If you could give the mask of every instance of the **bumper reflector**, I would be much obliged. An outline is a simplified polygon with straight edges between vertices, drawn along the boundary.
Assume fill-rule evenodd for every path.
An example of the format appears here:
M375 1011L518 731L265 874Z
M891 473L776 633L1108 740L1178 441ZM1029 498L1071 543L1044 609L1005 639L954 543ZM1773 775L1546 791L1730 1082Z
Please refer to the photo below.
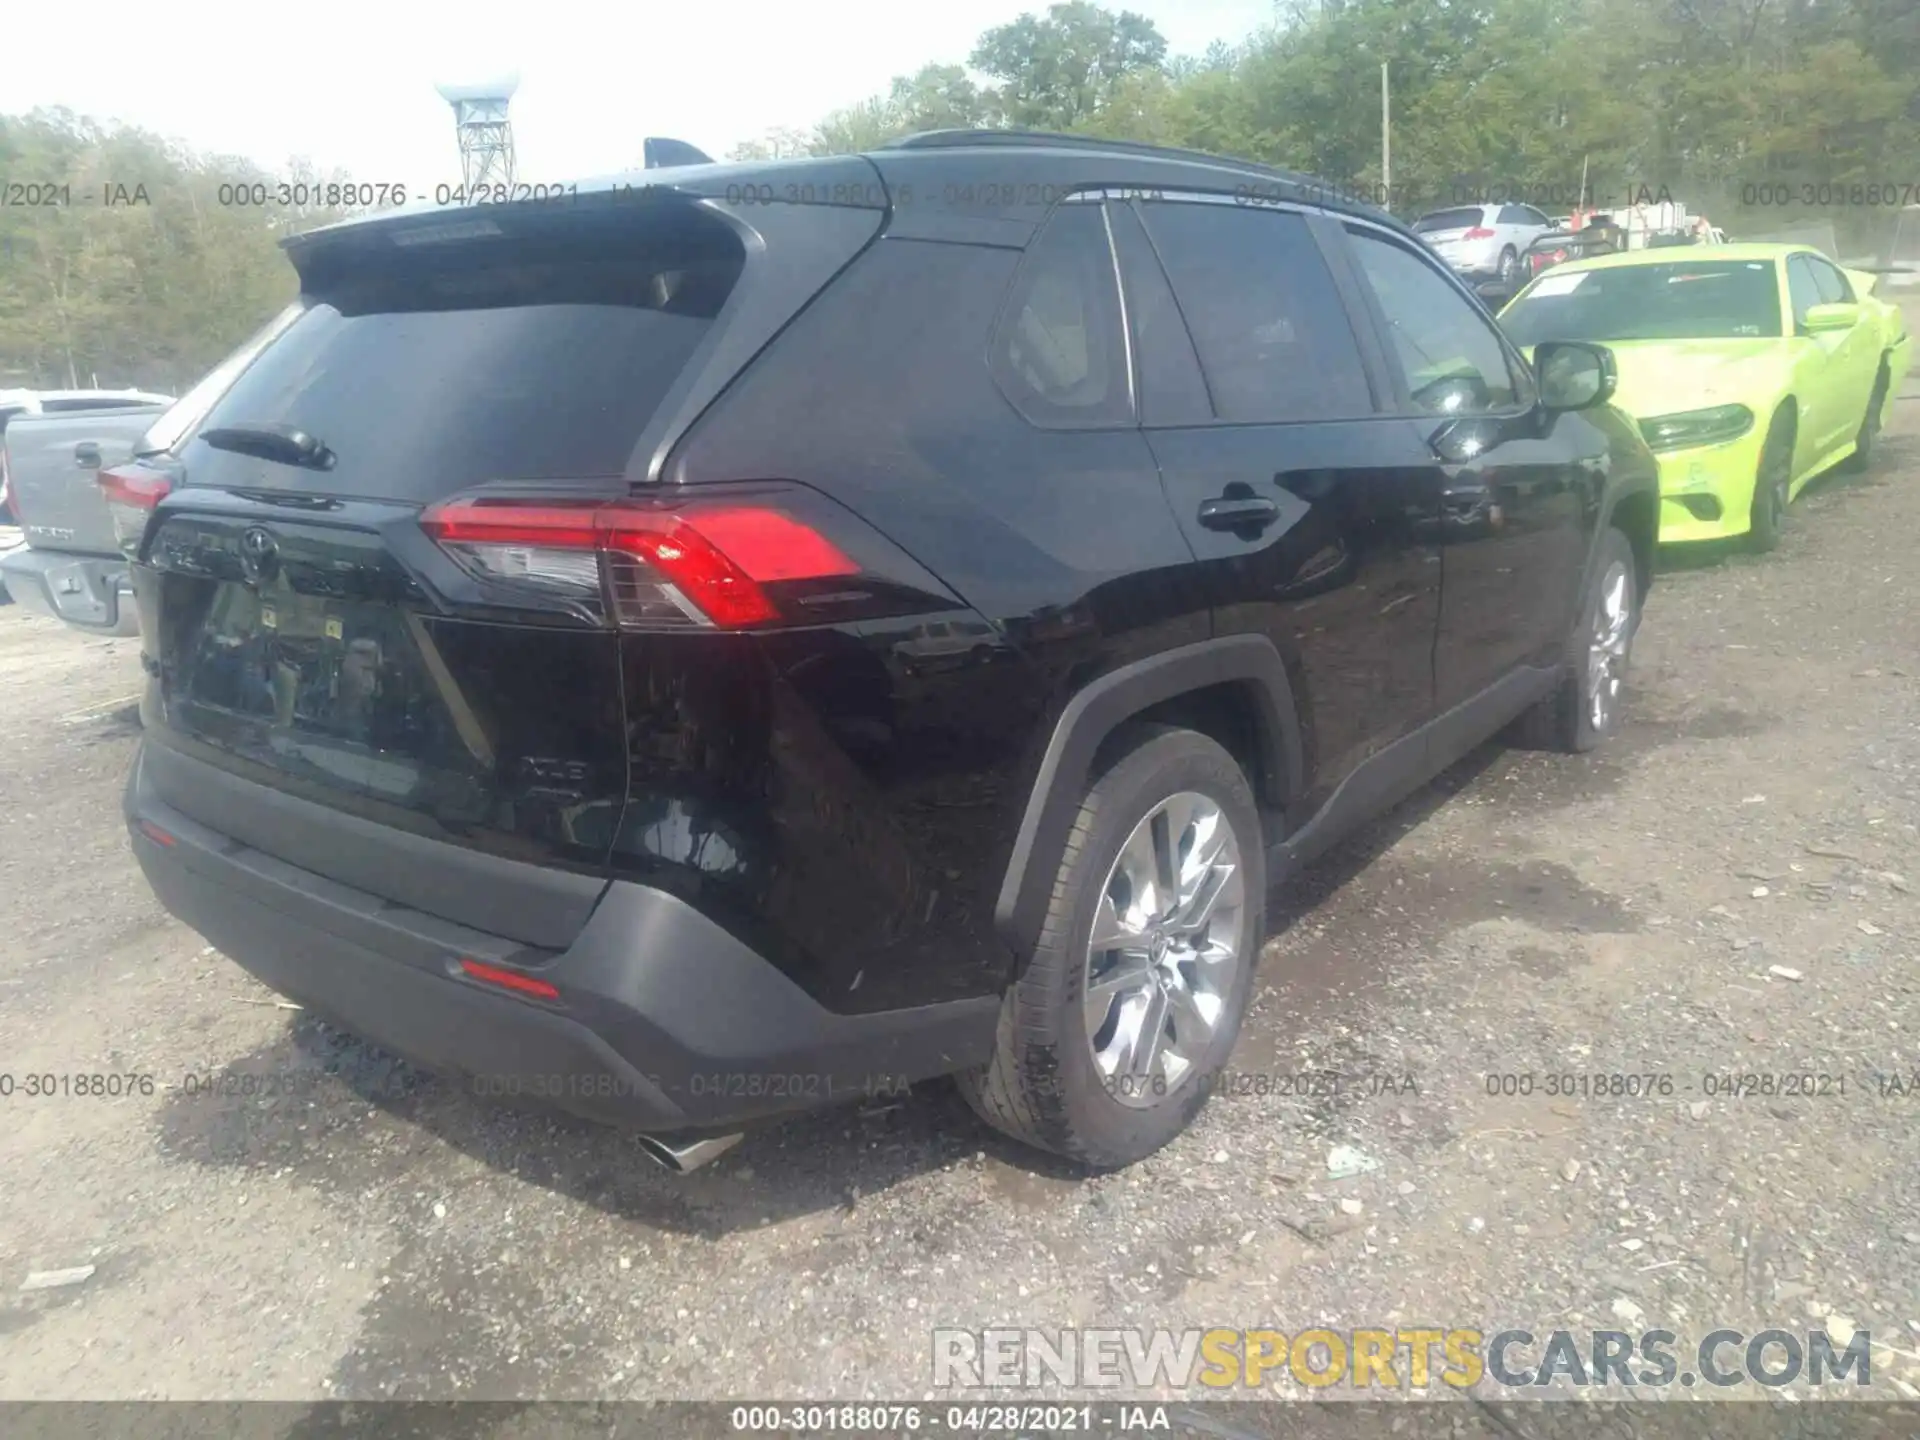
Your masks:
M560 995L556 987L544 980L463 957L459 961L461 971L476 980L540 999L557 1000Z

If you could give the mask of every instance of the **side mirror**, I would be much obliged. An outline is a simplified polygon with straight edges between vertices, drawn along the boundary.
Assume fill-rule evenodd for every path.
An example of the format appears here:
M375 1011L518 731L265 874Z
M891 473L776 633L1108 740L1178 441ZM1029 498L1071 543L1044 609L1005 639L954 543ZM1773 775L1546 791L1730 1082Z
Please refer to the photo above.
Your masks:
M1617 385L1617 370L1612 352L1604 346L1575 341L1553 341L1539 343L1534 350L1534 365L1541 404L1552 412L1571 412L1593 408L1610 401Z
M1814 305L1807 312L1802 326L1808 334L1835 332L1852 328L1860 319L1860 307L1854 302L1834 302Z

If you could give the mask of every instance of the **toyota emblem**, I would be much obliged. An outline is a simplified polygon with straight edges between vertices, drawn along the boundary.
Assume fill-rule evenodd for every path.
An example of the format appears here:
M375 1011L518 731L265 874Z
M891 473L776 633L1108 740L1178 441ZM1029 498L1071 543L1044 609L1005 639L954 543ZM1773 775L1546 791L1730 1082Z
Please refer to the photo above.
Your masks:
M261 527L255 526L245 531L240 540L240 554L242 565L249 579L258 582L272 580L278 568L278 544L271 532Z

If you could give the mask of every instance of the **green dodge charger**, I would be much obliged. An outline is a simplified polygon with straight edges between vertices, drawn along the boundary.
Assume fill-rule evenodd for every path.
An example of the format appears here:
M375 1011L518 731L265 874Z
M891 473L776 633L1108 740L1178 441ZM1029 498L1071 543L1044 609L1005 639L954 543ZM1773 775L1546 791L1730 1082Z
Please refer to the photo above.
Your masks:
M1810 247L1776 243L1635 251L1562 264L1535 278L1501 313L1501 323L1524 351L1547 339L1601 342L1615 352L1619 379L1613 403L1636 420L1661 466L1660 541L1674 543L1746 536L1755 549L1773 549L1792 499L1819 474L1843 462L1865 467L1909 365L1910 342L1900 309L1871 295L1873 276L1841 268Z

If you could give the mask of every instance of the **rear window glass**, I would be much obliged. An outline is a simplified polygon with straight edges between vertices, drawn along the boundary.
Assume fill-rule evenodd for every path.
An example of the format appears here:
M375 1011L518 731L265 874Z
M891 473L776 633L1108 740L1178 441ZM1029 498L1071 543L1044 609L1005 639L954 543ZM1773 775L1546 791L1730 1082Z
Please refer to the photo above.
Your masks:
M1482 224L1483 207L1467 207L1434 212L1419 218L1412 227L1416 233L1424 234L1447 230L1471 228Z
M517 227L504 220L479 237L463 235L400 247L364 234L305 262L301 313L234 381L204 418L205 429L290 426L314 437L338 456L330 473L292 467L195 443L187 453L191 482L415 499L435 498L490 480L611 478L621 475L643 430L709 331L740 273L745 253L729 229L703 215L655 206L642 213L579 216L560 209Z

